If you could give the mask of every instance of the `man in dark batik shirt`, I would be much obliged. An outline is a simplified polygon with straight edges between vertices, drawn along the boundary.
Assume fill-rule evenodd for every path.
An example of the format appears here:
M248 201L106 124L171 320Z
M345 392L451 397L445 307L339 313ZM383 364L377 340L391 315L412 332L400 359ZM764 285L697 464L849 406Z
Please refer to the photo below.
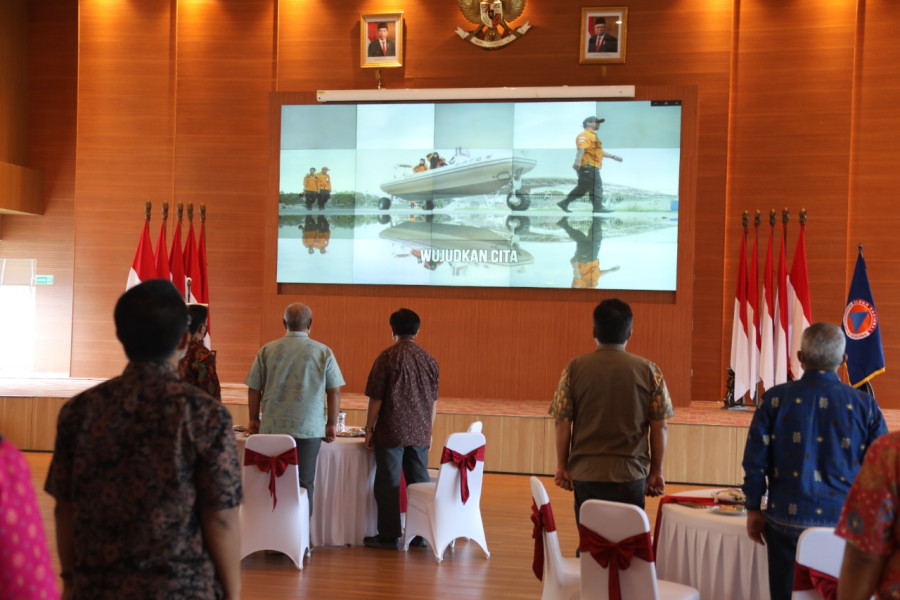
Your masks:
M115 307L116 332L130 361L122 374L71 399L60 411L54 455L44 489L56 499L55 512L58 548L66 597L98 599L145 598L222 598L237 600L240 595L240 542L238 507L242 500L241 475L230 414L222 404L178 377L176 365L188 346L188 311L179 293L167 280L151 280L127 290Z
M221 389L216 368L216 355L203 344L207 334L208 307L202 304L189 304L188 309L191 320L189 327L191 338L186 354L178 363L178 372L181 379L194 385L205 391L214 398L221 401Z
M420 319L416 313L408 309L400 309L391 315L390 322L395 344L379 354L370 372L365 391L369 398L365 442L367 448L375 451L376 465L374 492L378 513L378 535L365 538L364 542L367 547L398 549L402 532L400 516L400 480L402 471L408 484L429 481L427 463L438 394L439 372L437 361L414 341L420 327ZM415 546L424 546L424 540L417 536L411 543Z

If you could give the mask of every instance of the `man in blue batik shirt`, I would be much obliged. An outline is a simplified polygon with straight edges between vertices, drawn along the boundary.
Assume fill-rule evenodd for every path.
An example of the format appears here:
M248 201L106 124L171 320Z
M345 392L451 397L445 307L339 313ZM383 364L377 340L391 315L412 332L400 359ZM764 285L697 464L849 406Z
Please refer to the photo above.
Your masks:
M827 323L815 323L804 331L798 356L804 371L801 379L776 386L766 392L750 426L743 461L748 534L751 539L767 547L771 600L790 600L797 539L807 527L836 525L848 491L862 463L867 449L887 428L881 412L873 397L840 381L836 372L846 358L844 334L837 326ZM761 500L768 488L768 502L766 512L760 510Z

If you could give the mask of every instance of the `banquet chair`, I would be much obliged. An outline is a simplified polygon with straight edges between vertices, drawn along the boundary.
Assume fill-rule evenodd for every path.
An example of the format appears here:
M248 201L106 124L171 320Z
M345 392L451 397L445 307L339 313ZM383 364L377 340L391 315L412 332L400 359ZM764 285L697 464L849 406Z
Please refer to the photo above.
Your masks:
M480 501L483 478L485 437L482 433L453 433L448 437L442 456L442 462L437 481L410 484L407 488L408 500L403 546L405 551L415 536L422 536L429 544L437 561L441 562L445 549L460 537L469 538L479 544L487 557L489 556L480 509Z
M796 556L794 582L792 600L821 600L826 596L819 591L819 587L831 587L835 592L836 580L839 576L845 548L845 541L834 534L834 528L828 527L808 528L801 534L798 543Z
M534 507L544 514L540 528L540 533L543 545L543 567L542 577L543 587L542 600L579 600L581 591L580 572L580 564L578 558L566 558L562 556L558 536L553 519L549 497L544 486L537 477L531 476L530 483ZM535 545L539 544L536 538ZM535 563L534 568L539 568Z
M657 579L649 532L649 522L645 512L637 506L623 503L587 499L582 505L580 513L581 539L580 547L581 575L581 594L583 598L661 600L700 600L699 590L680 584ZM590 548L592 535L597 535L615 544L635 540L634 546L642 548L631 557L629 566L620 568L614 557L607 562L607 567L602 567ZM619 585L616 589L614 571L617 571Z
M244 501L240 508L241 542L241 559L254 552L262 550L272 550L282 552L291 558L299 570L303 568L303 560L310 548L309 500L306 489L299 487L299 474L296 456L296 442L291 435L259 434L247 437L242 475ZM277 476L277 470L264 471L258 462L253 462L251 453L273 458L287 455L288 459L282 462L285 471Z

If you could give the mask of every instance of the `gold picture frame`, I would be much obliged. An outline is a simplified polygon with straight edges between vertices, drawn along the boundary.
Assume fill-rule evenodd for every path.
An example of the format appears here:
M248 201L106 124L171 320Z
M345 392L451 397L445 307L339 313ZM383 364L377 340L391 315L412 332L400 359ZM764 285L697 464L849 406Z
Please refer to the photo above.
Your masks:
M361 68L403 67L403 12L394 13L378 13L361 15L360 34L360 46ZM387 32L383 40L379 30Z
M591 7L581 9L580 64L596 63L612 64L617 63L625 63L627 35L627 7ZM598 48L597 43L598 37L600 41Z

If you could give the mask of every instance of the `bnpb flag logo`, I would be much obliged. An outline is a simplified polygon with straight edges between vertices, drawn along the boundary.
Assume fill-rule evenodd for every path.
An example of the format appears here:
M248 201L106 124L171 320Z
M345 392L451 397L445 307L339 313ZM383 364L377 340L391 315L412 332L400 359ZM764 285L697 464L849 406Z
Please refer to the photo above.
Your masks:
M873 306L869 303L860 299L849 301L843 316L843 328L847 337L853 340L860 340L866 338L874 332L878 324L878 319L877 314Z

